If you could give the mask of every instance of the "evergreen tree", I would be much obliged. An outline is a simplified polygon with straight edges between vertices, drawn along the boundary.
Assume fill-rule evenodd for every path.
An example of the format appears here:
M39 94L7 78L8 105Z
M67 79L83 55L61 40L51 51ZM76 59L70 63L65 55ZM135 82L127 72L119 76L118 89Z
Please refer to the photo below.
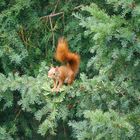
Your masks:
M0 140L40 140L47 139L52 140L59 139L70 140L74 139L81 140L121 140L125 139L138 140L140 139L140 74L140 24L140 2L137 0L93 0L84 0L80 1L68 0L51 0L47 1L29 0L0 0L0 90ZM70 49L80 54L81 58L80 71L73 85L69 86L63 86L59 94L51 92L52 80L48 79L47 75L50 65L60 65L53 59L58 37L65 36L68 40Z

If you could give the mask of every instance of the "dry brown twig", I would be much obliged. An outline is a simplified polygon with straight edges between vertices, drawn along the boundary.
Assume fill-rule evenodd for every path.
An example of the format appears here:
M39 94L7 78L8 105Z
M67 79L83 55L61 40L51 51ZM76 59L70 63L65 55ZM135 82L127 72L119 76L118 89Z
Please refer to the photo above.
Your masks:
M55 47L55 43L54 34L54 28L52 24L52 20L50 16L49 18L51 29L52 35L53 45L53 49Z
M21 27L19 31L19 33L18 33L21 38L23 42L27 47L28 44L28 40L25 36L25 32L23 27Z
M60 13L56 13L52 14L52 13L49 15L41 17L39 18L42 19L49 18L57 16L62 14L63 16L64 12L58 12Z
M58 5L59 1L60 0L58 0L54 10L50 15L48 15L40 17L40 19L46 19L44 18L54 17L62 14L63 16L64 14L64 12L61 12L55 13L55 11ZM83 7L83 5L79 5L79 6L74 7L72 11L79 9Z
M48 20L49 18L50 28L51 26L52 37L53 45L53 49L55 46L55 42L54 31L55 25L54 27L52 21L52 17L53 17L57 16L62 15L63 21L63 25L64 23L64 12L60 12L56 13L55 12L60 1L61 0L57 0L55 7L53 11L50 15L48 15L40 17L41 21L43 19ZM72 11L76 10L82 7L84 5L81 5L74 7Z

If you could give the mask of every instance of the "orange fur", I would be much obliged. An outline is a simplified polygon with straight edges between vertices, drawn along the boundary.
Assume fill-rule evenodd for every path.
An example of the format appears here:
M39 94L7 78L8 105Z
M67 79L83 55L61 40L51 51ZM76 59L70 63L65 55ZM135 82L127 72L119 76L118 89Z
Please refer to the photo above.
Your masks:
M66 39L62 38L61 37L58 41L58 43L55 55L56 60L57 60L62 63L66 63L65 65L58 67L54 68L54 67L51 68L48 73L48 77L52 78L54 81L54 86L53 91L59 91L60 87L62 86L64 82L70 84L72 84L79 69L80 59L79 55L75 53L70 52L70 50L68 48L68 44Z
M78 71L80 62L80 58L78 54L70 52L68 48L68 44L66 39L62 38L61 37L58 41L58 43L55 56L56 60L60 61L61 62L66 62L68 67L70 67L74 73L76 75Z

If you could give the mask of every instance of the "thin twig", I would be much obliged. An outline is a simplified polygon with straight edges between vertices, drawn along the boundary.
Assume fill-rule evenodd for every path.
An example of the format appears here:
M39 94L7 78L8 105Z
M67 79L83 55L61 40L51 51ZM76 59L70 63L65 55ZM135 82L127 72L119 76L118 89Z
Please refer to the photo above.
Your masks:
M44 16L40 17L40 19L49 18L50 17L54 17L62 14L63 16L64 14L64 12L54 13L57 7L59 0L57 2L57 4L53 12L49 15ZM75 10L76 10L82 7L84 5L80 5L75 7L74 7L72 11Z
M22 110L21 108L16 115L16 116L14 120L15 121L16 121Z
M48 18L50 23L52 35L53 45L53 50L55 46L54 30L55 26L53 28L52 19L50 18L57 16L62 15L62 18L63 26L65 26L64 19L65 15L64 17L64 12L55 13L56 10L60 0L57 0L57 2L53 11L50 15L48 15L40 17L40 19L47 19L48 21ZM81 5L74 7L72 11L76 10L82 7L84 5Z
M24 30L22 26L18 34L21 38L23 42L26 46L27 48L28 42L27 40L29 40L25 37L24 32Z
M74 10L76 10L84 6L82 5L81 5L74 7L73 11Z
M55 47L55 43L54 34L54 29L52 23L51 17L49 17L49 18L51 29L53 40L53 49Z
M64 17L65 19L64 12L62 16L63 20L63 29L65 29L65 22Z
M57 2L55 6L54 11L52 13L54 14L57 8L58 4L60 0L57 0Z
M64 14L64 12L60 12L58 13L52 14L52 13L49 15L41 17L39 18L41 19L53 17L63 14Z

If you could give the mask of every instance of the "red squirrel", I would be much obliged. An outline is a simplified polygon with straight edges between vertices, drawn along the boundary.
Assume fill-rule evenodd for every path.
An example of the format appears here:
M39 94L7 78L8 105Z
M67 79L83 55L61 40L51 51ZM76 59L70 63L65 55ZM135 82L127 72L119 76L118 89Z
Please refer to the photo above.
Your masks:
M58 66L56 67L51 67L49 71L48 72L48 77L52 79L53 79L54 83L54 85L52 91L58 92L63 84L66 83L69 85L73 83L74 80L77 73L78 73L80 61L80 56L78 54L74 53L71 52L68 48L68 44L66 39L62 37L60 38L59 38L57 46L55 55L55 59L62 63L64 63L66 64L59 67Z

